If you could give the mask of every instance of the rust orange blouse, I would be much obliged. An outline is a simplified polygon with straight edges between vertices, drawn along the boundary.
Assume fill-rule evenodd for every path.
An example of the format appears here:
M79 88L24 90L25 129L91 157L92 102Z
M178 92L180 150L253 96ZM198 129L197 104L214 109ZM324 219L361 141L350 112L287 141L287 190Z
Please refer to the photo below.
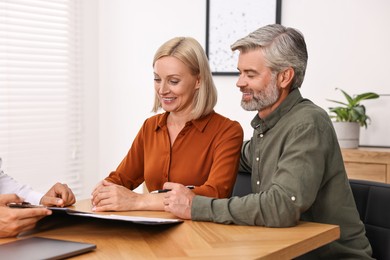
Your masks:
M239 123L231 120L217 113L213 112L205 117L187 122L171 147L167 124L168 113L159 114L146 119L135 139L128 153L116 170L110 173L106 180L126 187L133 190L144 181L149 191L162 189L164 183L168 181L180 183L184 185L195 185L194 193L209 197L222 198L230 196L236 177L240 156L240 151L243 140L243 130Z

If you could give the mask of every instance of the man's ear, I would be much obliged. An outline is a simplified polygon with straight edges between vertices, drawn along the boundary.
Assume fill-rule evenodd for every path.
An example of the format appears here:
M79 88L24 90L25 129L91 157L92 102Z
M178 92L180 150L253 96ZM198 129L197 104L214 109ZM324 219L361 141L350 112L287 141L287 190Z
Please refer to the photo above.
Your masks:
M291 86L293 78L294 78L295 72L293 68L290 67L286 69L278 74L278 85L282 88L284 89L290 86Z

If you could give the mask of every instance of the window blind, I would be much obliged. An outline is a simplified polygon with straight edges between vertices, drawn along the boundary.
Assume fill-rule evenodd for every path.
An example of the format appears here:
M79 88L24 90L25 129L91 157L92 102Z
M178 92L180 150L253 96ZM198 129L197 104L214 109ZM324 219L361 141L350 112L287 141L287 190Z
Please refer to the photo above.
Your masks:
M80 33L79 4L77 0L0 0L0 155L3 159L3 170L9 175L21 182L28 184L38 191L45 192L57 181L67 183L77 196L83 192L80 182L82 168L82 128L80 67L80 51L79 44Z

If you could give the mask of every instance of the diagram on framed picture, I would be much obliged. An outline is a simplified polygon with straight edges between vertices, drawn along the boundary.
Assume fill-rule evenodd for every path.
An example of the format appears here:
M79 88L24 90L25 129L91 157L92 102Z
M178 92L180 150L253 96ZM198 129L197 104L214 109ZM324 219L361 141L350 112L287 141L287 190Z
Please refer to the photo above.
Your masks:
M237 75L237 62L238 54L231 51L230 46L237 40L245 36L249 33L264 25L281 22L281 0L207 0L206 31L206 52L208 56L213 75Z

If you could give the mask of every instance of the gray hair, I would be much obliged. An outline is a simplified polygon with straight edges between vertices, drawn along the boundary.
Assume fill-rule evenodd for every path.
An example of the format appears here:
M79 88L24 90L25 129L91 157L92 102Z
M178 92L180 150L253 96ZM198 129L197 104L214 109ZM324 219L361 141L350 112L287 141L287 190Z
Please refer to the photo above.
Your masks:
M230 46L233 51L237 50L244 52L261 48L268 67L274 72L280 72L289 67L294 68L295 76L292 82L291 89L299 88L302 84L305 74L307 64L308 56L306 45L303 34L294 28L285 27L279 24L272 24L260 28L243 38L236 41L236 42Z
M193 119L198 119L212 112L217 102L217 90L214 83L207 57L202 47L198 41L191 37L176 37L169 40L159 47L155 54L153 61L153 66L158 59L167 56L175 57L183 62L191 71L192 75L197 75L200 79L200 87L198 92L196 92L193 102L193 108L192 113ZM162 107L158 97L155 93L155 100L152 112L157 112L158 109Z

